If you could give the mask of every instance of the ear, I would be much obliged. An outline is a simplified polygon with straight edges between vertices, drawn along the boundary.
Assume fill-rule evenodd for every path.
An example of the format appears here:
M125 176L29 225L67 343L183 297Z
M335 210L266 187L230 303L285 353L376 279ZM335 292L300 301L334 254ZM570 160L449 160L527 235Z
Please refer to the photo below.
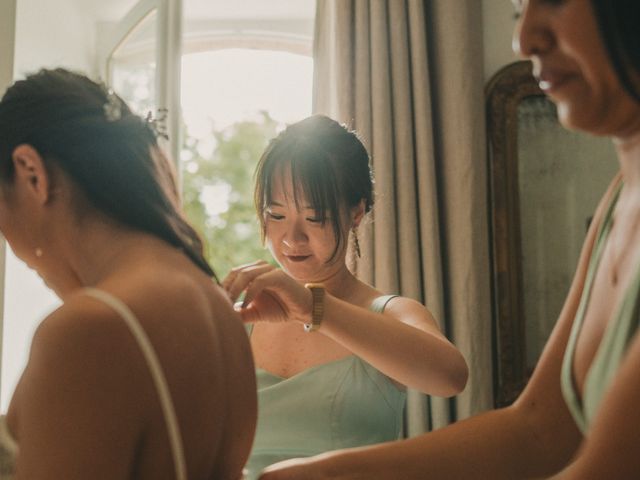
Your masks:
M350 211L351 219L351 225L354 227L358 227L363 218L365 214L365 200L361 199L359 203L355 206L351 208L351 213Z
M15 177L16 186L21 185L40 204L44 205L48 201L50 194L49 190L50 184L50 179L41 156L36 149L27 144L21 144L15 148L12 154L12 159L15 170Z

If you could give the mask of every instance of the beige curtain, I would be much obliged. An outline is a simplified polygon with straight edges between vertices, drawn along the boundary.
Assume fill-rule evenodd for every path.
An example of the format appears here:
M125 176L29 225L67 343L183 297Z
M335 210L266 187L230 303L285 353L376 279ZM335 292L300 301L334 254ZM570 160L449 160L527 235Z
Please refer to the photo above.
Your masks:
M441 327L463 352L472 371L466 390L454 401L409 392L408 435L414 435L491 407L492 398L489 251L487 222L481 3L473 0L318 0L315 37L314 111L328 115L357 129L371 155L376 184L376 203L371 222L360 227L361 259L351 258L351 266L362 279L389 293L398 293L424 302L440 323Z

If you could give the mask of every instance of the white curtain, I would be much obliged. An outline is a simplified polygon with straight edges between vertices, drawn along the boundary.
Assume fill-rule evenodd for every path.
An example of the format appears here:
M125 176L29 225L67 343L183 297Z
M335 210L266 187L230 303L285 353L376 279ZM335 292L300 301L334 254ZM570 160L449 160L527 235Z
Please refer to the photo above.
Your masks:
M491 320L485 148L481 3L474 0L318 0L315 33L314 112L324 113L358 131L372 157L376 192L376 201L371 222L360 227L361 260L350 255L350 265L360 278L387 293L397 293L422 301L434 315L449 338L463 351L472 372L466 389L455 401L409 393L408 435L412 436L492 407L491 354Z

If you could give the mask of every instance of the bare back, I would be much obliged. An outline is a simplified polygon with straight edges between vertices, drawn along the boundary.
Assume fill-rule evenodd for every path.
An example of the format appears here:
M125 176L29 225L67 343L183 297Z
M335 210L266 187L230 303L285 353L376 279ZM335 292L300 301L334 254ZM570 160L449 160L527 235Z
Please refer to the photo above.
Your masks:
M90 478L175 479L175 470L165 417L147 365L138 345L120 317L111 307L79 292L66 300L65 305L45 320L34 337L30 361L17 389L8 414L9 426L20 446L17 464L17 478L53 478ZM188 479L239 479L250 449L256 421L256 397L252 358L245 332L224 292L180 254L165 261L151 262L145 257L96 286L122 301L132 311L150 340L166 379L183 441ZM55 444L52 454L60 451L59 462L42 459L41 444ZM50 428L42 428L44 422L51 423ZM71 450L75 458L65 459Z

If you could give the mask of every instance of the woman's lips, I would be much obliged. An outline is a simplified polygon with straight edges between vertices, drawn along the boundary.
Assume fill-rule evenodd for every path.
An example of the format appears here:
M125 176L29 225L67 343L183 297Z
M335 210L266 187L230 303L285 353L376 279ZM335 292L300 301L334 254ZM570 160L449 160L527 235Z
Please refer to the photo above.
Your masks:
M556 71L545 71L543 70L537 78L540 89L549 94L552 94L569 83L577 77L574 74Z
M312 255L286 255L284 256L288 259L287 260L294 262L301 262L309 258Z

